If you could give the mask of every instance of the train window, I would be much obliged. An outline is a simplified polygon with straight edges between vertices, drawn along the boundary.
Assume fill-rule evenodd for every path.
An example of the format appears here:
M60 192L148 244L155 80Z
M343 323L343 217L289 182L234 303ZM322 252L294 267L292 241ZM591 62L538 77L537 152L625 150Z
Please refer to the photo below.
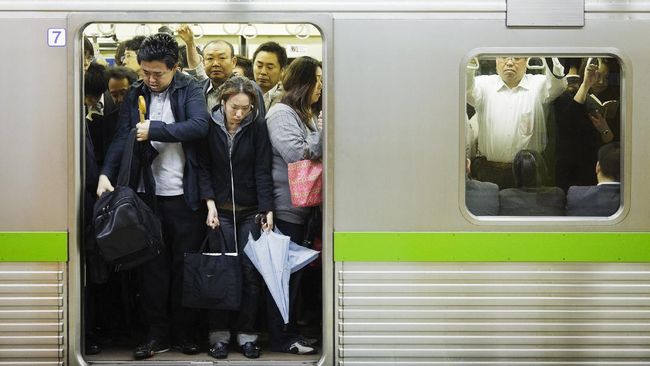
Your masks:
M163 361L205 362L206 357L225 358L231 349L230 359L242 362L248 357L261 359L280 363L296 361L294 353L316 355L296 359L316 362L322 333L322 291L320 262L314 261L291 276L290 302L281 314L273 298L284 299L275 289L265 300L263 280L242 252L250 233L258 237L262 225L272 220L277 228L300 245L320 245L321 220L318 208L293 208L288 190L273 184L272 176L282 157L271 146L290 154L302 156L303 150L292 152L300 144L305 144L315 160L321 155L319 140L322 124L323 42L319 30L311 24L211 23L192 24L130 23L111 24L93 23L83 29L83 110L86 137L84 214L86 231L83 329L85 353L89 360L116 361L147 358L172 347L172 351L154 358ZM144 200L154 207L161 221L166 250L142 265L127 260L123 266L105 262L107 254L90 245L92 209L96 192L110 191L122 164L121 155L129 130L135 126L141 144L137 145L152 171L142 173L139 186ZM229 252L238 246L243 278L240 312L201 310L183 306L188 285L183 283L183 258L185 252L198 252L211 224L219 227ZM292 136L303 136L305 140L287 141L282 133L293 126L298 130ZM312 102L307 108L300 103L306 98ZM145 106L140 110L139 99L143 97ZM283 323L286 314L291 324Z
M614 215L622 205L620 200L621 164L621 66L618 58L601 55L586 55L582 57L557 57L503 54L474 56L467 64L465 137L466 170L465 201L468 211L476 216L592 216L608 217Z

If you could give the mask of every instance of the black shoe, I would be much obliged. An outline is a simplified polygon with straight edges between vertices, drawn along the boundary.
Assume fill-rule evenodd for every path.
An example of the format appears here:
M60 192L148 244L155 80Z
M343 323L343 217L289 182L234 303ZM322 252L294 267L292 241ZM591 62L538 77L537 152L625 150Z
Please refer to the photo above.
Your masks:
M86 342L85 347L85 354L88 355L95 355L100 353L101 352L101 348L99 344L94 343L90 343Z
M246 342L245 344L241 346L241 349L242 353L246 358L253 359L259 358L261 350L259 346L252 342Z
M228 354L228 345L227 343L219 342L215 342L208 351L208 355L209 355L217 359L223 359L227 358Z
M153 356L157 353L165 352L169 350L169 346L167 343L159 341L155 339L151 339L137 347L134 352L134 359L139 360L149 358Z
M179 343L174 345L173 348L187 355L194 355L200 353L200 349L198 345L190 339L186 338L187 339L182 339Z

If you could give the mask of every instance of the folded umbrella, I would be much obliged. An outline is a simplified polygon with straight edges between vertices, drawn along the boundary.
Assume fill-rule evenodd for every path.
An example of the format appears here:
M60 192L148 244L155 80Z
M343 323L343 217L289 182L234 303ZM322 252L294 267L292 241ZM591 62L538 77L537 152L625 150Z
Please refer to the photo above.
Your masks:
M254 240L250 234L246 245L244 251L263 278L283 318L285 324L289 323L289 286L290 274L302 268L311 262L318 256L318 252L307 248L302 247L290 241L290 237L274 232L262 232L258 240Z

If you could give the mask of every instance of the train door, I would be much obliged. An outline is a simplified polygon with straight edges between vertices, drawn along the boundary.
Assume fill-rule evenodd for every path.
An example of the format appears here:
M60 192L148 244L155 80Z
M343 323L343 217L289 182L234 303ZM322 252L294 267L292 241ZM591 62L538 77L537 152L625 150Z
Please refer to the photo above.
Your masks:
M111 94L110 85L96 98L86 98L91 90L92 73L116 70L116 64L129 68L137 55L132 40L145 37L158 32L166 32L184 45L178 31L182 25L187 25L199 53L206 44L219 40L228 42L238 57L238 65L245 66L246 60L252 61L254 54L259 45L275 42L284 48L289 62L301 57L308 56L320 63L323 71L322 113L327 127L327 85L332 79L328 71L331 27L328 17L311 15L307 16L257 14L184 14L171 16L167 13L129 13L127 17L107 14L72 14L69 19L68 31L77 34L74 47L70 49L69 55L75 76L71 88L76 91L73 98L75 131L83 137L85 128L90 126L90 136L96 156L105 153L110 143L102 140L103 130L96 123L109 117L109 108L102 109L117 101ZM138 284L142 276L137 270L117 271L110 266L98 265L93 253L87 252L82 239L78 251L71 254L77 264L71 274L71 295L81 300L71 303L70 359L72 364L98 364L108 362L127 362L132 361L134 348L146 337L141 290ZM256 324L261 331L258 342L262 349L261 357L251 360L243 356L233 336L228 357L223 362L264 364L270 362L288 364L315 364L330 359L332 330L329 326L332 303L330 258L331 254L328 231L330 210L326 203L317 225L323 227L310 238L320 243L321 259L303 269L303 284L292 316L296 318L297 328L303 340L320 351L314 355L297 355L270 351L264 315L260 316ZM207 311L200 311L197 334L206 335L196 340L200 348L200 354L188 355L174 349L154 356L149 361L165 361L177 364L218 363L222 361L206 355L209 345L207 337ZM190 53L181 52L181 72L194 75L192 68L186 62L192 62ZM259 314L265 314L264 301L259 304ZM77 157L82 162L84 149L79 149ZM327 168L327 154L323 152L323 161ZM87 211L83 216L86 224L89 219ZM126 45L124 50L119 50L118 45ZM255 72L248 77L255 80ZM87 188L82 180L80 188ZM186 54L190 60L182 60ZM79 170L88 173L83 167Z

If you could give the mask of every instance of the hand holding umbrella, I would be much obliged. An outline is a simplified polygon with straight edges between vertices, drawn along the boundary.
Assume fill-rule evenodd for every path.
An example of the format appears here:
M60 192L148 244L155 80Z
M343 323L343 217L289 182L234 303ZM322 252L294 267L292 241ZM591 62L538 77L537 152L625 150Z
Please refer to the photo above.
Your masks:
M150 121L145 120L146 109L147 111L146 102L144 96L139 96L138 100L138 104L139 116L140 122L136 124L137 131L136 136L137 141L144 141L148 140L148 136Z

